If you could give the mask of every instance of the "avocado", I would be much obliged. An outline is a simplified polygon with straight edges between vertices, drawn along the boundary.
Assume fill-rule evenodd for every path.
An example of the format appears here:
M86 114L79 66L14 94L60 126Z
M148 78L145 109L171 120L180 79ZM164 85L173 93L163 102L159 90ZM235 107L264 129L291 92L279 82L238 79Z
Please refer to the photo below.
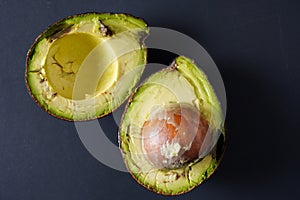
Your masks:
M221 160L224 150L225 136L223 115L219 101L215 93L204 72L196 66L192 60L183 56L178 56L171 66L153 74L142 84L137 88L130 98L123 116L119 132L119 144L123 157L125 163L129 171L135 180L148 189L160 194L169 195L176 195L187 192L204 181L215 171Z
M149 31L145 21L127 14L93 13L86 13L65 18L52 25L37 38L27 54L26 71L25 75L26 83L29 92L35 101L45 110L50 114L59 118L72 121L79 121L97 118L108 114L121 105L130 94L132 89L138 81L145 67L147 54L143 41Z

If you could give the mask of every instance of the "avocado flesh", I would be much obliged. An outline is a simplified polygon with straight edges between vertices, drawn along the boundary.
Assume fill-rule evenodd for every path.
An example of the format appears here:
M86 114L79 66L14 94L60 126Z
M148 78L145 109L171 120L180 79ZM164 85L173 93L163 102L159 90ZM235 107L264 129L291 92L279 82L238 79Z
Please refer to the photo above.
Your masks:
M178 168L174 169L168 169L158 168L151 164L144 153L142 145L141 130L143 124L149 117L153 107L167 105L171 103L180 103L189 104L199 109L201 113L209 122L211 128L222 132L223 128L222 112L217 98L213 90L204 73L198 69L196 65L188 58L180 56L175 61L172 67L166 69L158 72L150 76L136 91L132 97L123 118L120 128L120 146L124 160L132 176L142 185L149 189L161 194L170 195L174 195L186 192L198 185L212 174L220 162L220 158L216 158L216 147L212 148L203 158L197 159Z
M132 89L138 81L144 68L146 61L146 50L141 41L148 32L147 24L142 20L125 14L107 14L90 13L67 18L53 25L38 37L36 41L28 53L27 62L26 80L29 91L38 104L49 113L57 117L68 120L85 120L103 116L111 112L123 102L129 95ZM127 47L124 52L118 53L122 47Z
M101 42L100 38L87 33L73 33L75 34L66 35L54 41L52 45L50 46L45 65L45 70L47 77L47 79L55 91L62 96L71 100L73 96L73 91L76 75L81 65L84 60L93 49ZM117 78L118 66L118 62L116 61L110 65L100 79L98 85L96 92L102 92L109 88ZM83 77L88 80L89 76ZM81 96L81 99L84 99L84 96ZM82 87L81 89L86 89Z

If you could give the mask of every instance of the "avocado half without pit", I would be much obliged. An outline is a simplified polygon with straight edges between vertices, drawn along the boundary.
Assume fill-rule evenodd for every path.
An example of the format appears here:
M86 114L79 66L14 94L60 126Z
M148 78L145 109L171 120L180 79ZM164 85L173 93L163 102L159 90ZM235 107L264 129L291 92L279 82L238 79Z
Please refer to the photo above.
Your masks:
M119 137L120 148L127 167L132 176L143 186L157 193L168 195L176 195L189 191L193 188L201 183L213 173L219 164L223 154L225 141L225 133L223 127L223 115L220 104L214 91L205 74L188 58L181 56L175 59L171 66L153 74L139 87L131 97L126 109L120 126Z
M68 17L52 25L43 33L38 37L32 46L27 55L26 81L28 89L31 95L38 104L49 113L57 117L67 120L85 120L92 119L103 116L111 112L123 103L130 94L132 89L138 81L144 69L146 62L146 49L144 46L143 41L148 32L147 24L143 20L126 14L90 13Z

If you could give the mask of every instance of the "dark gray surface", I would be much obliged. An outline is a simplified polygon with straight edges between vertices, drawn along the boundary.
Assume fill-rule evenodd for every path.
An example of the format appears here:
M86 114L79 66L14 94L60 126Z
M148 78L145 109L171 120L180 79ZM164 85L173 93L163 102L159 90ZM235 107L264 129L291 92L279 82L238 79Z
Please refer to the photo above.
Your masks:
M177 30L190 36L204 46L214 59L224 79L228 100L227 129L229 136L228 147L223 161L219 169L211 179L187 194L176 197L166 197L179 199L300 199L300 193L298 188L300 176L299 147L300 134L299 123L299 86L300 80L299 54L300 50L299 1L281 1L235 0L177 1L106 0L32 1L0 0L1 55L0 64L1 68L0 79L1 90L0 101L1 106L0 113L1 118L0 129L0 200L31 199L130 199L165 199L141 187L126 173L119 172L102 165L89 154L79 140L73 123L62 121L52 117L38 107L27 93L24 80L26 52L36 37L50 24L69 15L92 11L103 12L125 12L144 18L152 26L159 26ZM109 133L112 140L117 141L116 133Z

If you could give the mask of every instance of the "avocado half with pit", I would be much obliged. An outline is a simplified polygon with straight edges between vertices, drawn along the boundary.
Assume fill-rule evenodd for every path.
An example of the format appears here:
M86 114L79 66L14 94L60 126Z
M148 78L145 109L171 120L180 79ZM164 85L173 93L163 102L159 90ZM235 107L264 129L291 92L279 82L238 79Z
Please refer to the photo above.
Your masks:
M174 62L171 66L153 74L139 87L131 97L123 117L119 132L119 143L123 158L130 173L141 185L155 192L166 195L176 195L189 191L209 177L216 169L219 164L223 154L225 141L225 133L223 127L224 122L223 115L220 104L214 91L205 74L188 58L180 56Z
M26 83L29 91L31 95L38 104L50 114L60 118L73 121L92 119L103 116L111 112L125 101L131 93L131 91L138 81L144 69L146 62L146 49L143 42L149 31L145 22L141 19L125 14L93 13L87 13L66 18L52 25L43 33L38 37L27 54Z

